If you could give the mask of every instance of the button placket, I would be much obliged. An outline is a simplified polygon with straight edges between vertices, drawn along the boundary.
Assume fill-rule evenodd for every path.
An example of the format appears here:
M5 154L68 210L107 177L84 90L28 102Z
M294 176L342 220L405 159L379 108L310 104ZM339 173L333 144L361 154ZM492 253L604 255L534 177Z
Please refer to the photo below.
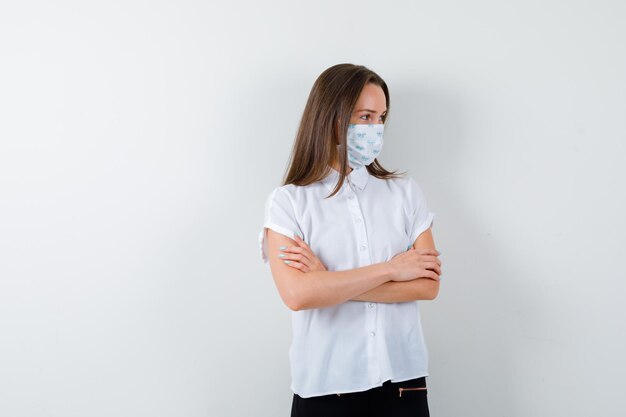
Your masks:
M366 349L369 360L369 375L371 384L380 382L381 376L379 352L380 348L377 333L377 315L378 311L376 303L368 302L364 303L366 316L364 334L367 338ZM353 224L357 239L357 249L359 265L367 265L371 264L371 258L369 248L369 242L367 238L367 232L361 208L354 190L351 186L345 189L348 194L347 201L350 214L353 219Z
M367 235L360 205L351 186L345 190L349 193L348 198L348 206L356 228L356 234L359 247L359 259L361 265L368 265L372 262L369 255Z

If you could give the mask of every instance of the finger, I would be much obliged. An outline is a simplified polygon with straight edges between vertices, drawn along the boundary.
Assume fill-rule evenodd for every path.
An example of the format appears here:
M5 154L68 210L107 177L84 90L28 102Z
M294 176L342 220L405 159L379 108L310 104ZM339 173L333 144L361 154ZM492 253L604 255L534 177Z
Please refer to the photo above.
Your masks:
M296 235L298 244L302 247L298 248L302 250L302 253L306 253L306 256L310 259L314 259L315 257L314 253L310 247L304 240L299 237L301 236Z
M308 244L297 234L295 235L296 239L295 239L298 244L304 247L309 248Z
M304 259L309 263L312 263L315 258L315 257L311 251L307 249L302 247L297 247L299 248L294 248L294 255L295 255L297 260ZM301 258L296 257L300 255Z
M426 263L427 270L428 269L429 269L433 270L439 274L441 270L439 266L436 262L430 262Z
M432 267L427 267L426 269L436 274L437 276L437 278L440 274L440 272L437 267L431 266Z
M297 262L307 267L312 267L313 262L303 254L291 254L287 256L289 259Z
M438 277L439 275L438 271L434 268L435 267L430 266L426 266L425 268L426 270L431 272L437 275Z
M303 247L297 246L288 246L284 249L283 250L284 252L297 253L303 253L307 251L307 249Z
M427 276L425 275L418 278L419 279L424 279L436 281L440 281L440 279L435 273L435 276Z
M439 280L439 276L436 272L427 269L426 271L425 269L424 275L425 277L436 280Z
M284 263L293 268L301 270L304 268L304 265L301 263L297 261L291 260L285 260Z
M299 269L303 272L309 272L311 270L308 266L303 264L301 269Z
M290 254L301 254L305 256L306 258L311 259L313 258L311 253L307 254L307 250L304 248L296 246L286 246L285 249L281 249L282 252L286 252L284 253L288 256L283 257L286 259L297 259L295 258L289 258Z
M295 239L299 246L300 246L308 250L311 250L308 244L301 238L299 234L295 234Z

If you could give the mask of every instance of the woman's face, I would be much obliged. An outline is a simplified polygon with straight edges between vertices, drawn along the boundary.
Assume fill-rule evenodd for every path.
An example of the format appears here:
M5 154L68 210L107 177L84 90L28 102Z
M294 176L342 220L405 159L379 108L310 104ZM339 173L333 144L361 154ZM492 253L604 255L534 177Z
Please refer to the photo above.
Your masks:
M385 94L381 87L372 83L367 83L364 87L358 99L353 113L350 120L350 124L383 124L385 120L387 111Z

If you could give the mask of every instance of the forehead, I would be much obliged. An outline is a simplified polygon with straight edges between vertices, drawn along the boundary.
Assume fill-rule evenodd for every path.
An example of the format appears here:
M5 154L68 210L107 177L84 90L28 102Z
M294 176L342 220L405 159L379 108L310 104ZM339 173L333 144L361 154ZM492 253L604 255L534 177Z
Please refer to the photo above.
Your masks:
M377 110L381 112L386 110L386 101L384 92L382 88L376 84L368 83L364 87L356 103L355 110L360 110L366 108L368 109Z

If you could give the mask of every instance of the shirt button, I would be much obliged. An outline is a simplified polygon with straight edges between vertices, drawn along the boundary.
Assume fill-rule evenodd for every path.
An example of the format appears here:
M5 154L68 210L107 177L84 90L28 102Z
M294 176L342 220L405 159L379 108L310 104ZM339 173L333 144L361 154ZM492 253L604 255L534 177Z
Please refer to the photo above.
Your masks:
M368 307L372 308L374 306L373 303L369 303L368 306Z
M362 222L361 221L361 218L357 218L356 221L358 223Z
M361 245L361 250L365 250L366 248L366 246L365 245Z
M354 197L355 196L351 195L348 197L350 200L354 199Z
M370 334L371 336L375 336L375 332L373 331L371 331Z

